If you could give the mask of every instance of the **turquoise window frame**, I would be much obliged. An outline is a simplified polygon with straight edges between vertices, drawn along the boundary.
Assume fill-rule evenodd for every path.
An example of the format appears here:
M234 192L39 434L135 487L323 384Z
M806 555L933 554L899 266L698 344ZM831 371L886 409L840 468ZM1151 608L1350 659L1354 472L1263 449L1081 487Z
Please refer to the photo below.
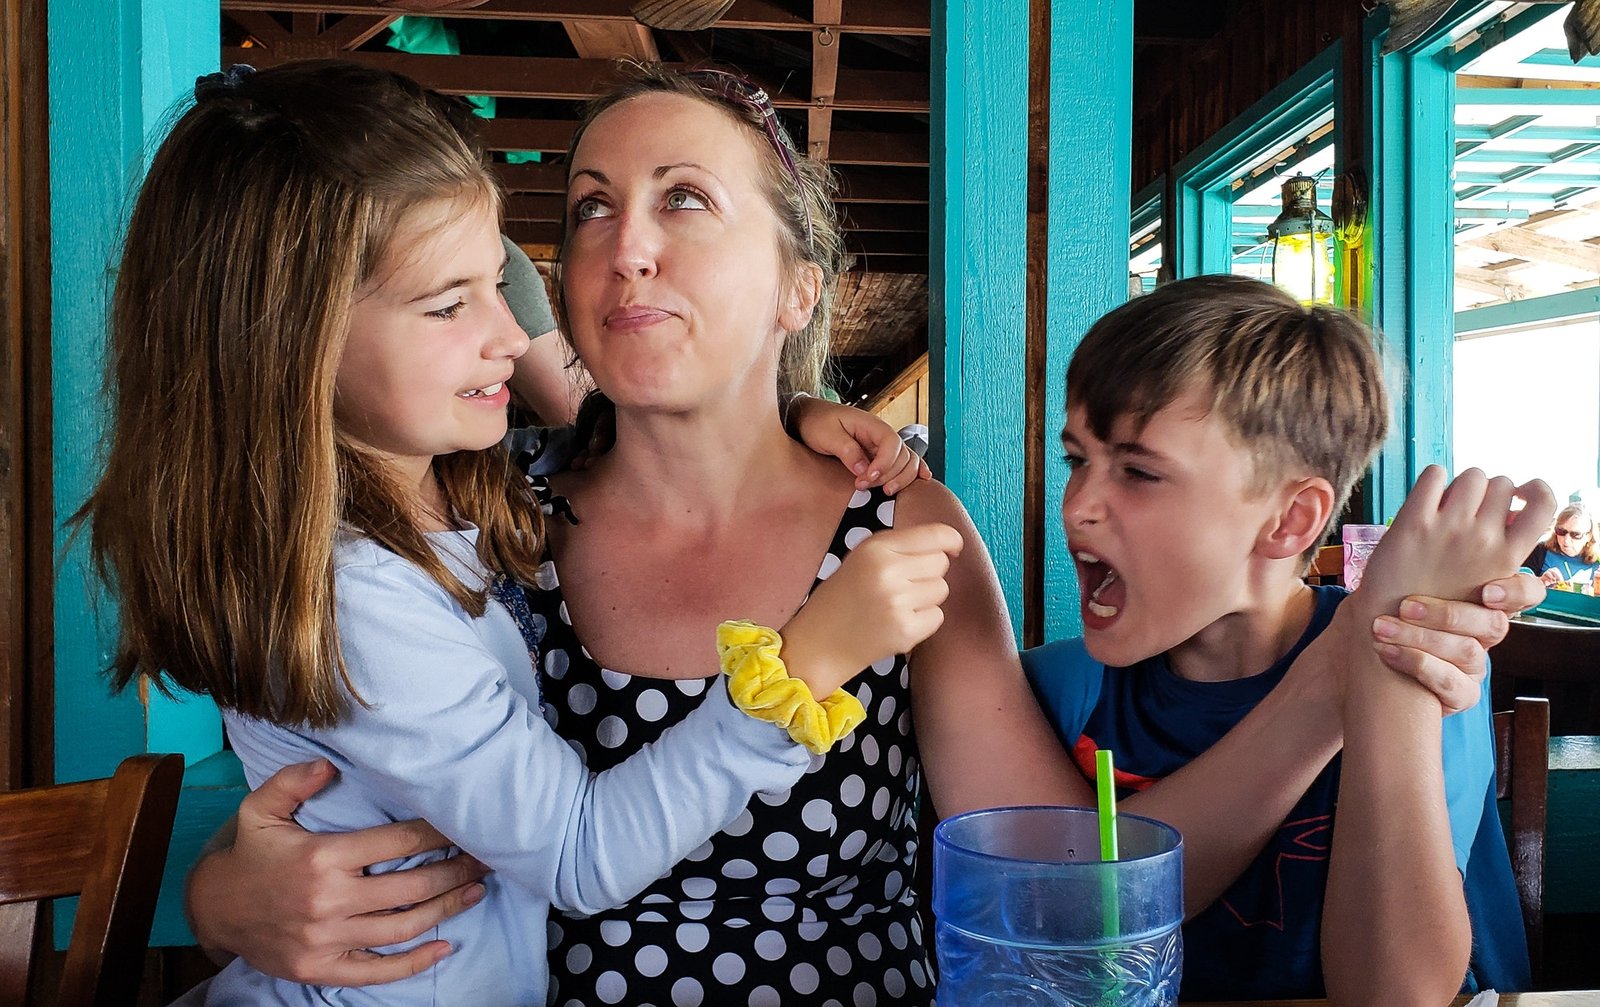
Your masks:
M1342 128L1342 40L1337 40L1177 165L1174 170L1173 208L1168 217L1168 248L1164 251L1178 278L1231 272L1233 255L1233 204L1231 182L1256 163L1263 154L1283 147L1306 134L1331 106L1335 125L1328 139L1335 147L1336 173L1340 171L1345 151Z
M1452 469L1454 339L1457 330L1454 308L1454 185L1439 183L1454 177L1456 150L1456 70L1477 53L1472 44L1456 54L1451 46L1497 9L1492 0L1466 0L1455 5L1435 27L1405 50L1385 55L1381 51L1389 30L1388 8L1368 19L1364 35L1365 61L1371 73L1368 144L1372 168L1371 249L1372 322L1386 342L1393 415L1390 433L1367 479L1365 498L1365 520L1378 521L1394 515L1422 469L1431 463Z
M1157 241L1163 245L1162 258L1164 267L1169 263L1171 253L1167 245L1164 217L1166 205L1167 175L1163 173L1132 196L1129 223L1129 238L1141 232L1152 224L1157 224Z

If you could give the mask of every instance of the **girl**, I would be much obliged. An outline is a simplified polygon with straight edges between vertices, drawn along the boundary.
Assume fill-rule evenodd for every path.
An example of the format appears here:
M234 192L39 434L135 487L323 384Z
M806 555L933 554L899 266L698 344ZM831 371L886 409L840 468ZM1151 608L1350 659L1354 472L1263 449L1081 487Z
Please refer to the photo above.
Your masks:
M299 821L312 830L345 830L423 816L495 870L477 906L436 929L458 952L430 971L373 993L275 980L238 959L211 984L212 1003L543 1003L545 922L550 904L593 913L625 901L738 814L753 795L793 785L818 751L847 732L853 716L841 669L908 648L938 626L946 554L960 548L952 529L922 527L852 559L785 640L729 638L738 702L719 679L692 713L648 749L598 775L541 718L536 669L546 624L530 612L521 586L541 580L542 523L505 451L507 382L527 344L497 289L504 266L496 188L437 98L397 75L336 63L303 63L254 74L241 67L205 78L154 159L131 219L112 312L114 428L106 472L86 507L98 564L120 597L121 639L112 672L119 687L141 677L213 696L252 785L285 765L322 757L340 770L339 782L300 808ZM792 660L796 685L768 658L753 683L738 658L760 644ZM848 655L845 666L806 655Z

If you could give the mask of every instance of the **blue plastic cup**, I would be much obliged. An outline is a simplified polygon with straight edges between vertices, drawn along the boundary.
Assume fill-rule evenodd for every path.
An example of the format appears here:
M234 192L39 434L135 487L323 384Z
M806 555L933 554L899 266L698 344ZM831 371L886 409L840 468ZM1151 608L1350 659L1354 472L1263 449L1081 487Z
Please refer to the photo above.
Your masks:
M1182 958L1181 925L1183 918L1182 839L1173 827L1142 816L1118 815L1117 826L1120 860L1100 860L1097 815L1092 809L1041 806L991 809L959 815L940 823L935 830L933 904L940 981L937 1000L940 1007L1169 1007L1177 1004Z

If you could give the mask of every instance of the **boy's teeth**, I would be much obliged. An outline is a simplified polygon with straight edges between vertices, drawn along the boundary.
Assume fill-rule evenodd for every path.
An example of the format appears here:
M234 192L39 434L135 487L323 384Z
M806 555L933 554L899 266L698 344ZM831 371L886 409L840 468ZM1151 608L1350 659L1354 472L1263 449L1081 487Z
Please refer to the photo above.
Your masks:
M1086 551L1081 551L1075 554L1077 559L1086 563L1100 563L1100 558Z
M1089 611L1098 617L1107 618L1115 616L1119 611L1117 608L1100 604L1091 599L1087 604Z

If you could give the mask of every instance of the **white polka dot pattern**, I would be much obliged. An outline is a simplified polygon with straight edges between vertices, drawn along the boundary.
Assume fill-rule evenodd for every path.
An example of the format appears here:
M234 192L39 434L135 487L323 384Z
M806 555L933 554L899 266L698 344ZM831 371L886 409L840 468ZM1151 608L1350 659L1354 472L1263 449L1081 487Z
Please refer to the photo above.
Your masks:
M917 770L904 657L879 660L846 685L867 709L867 721L829 754L813 757L804 777L788 792L759 794L731 822L627 906L591 917L557 917L550 934L551 1004L627 1004L642 1007L821 1007L825 1004L930 1007L931 977L916 915L916 896L907 883L916 855ZM528 596L531 609L549 623L542 649L540 687L555 728L596 771L608 770L648 745L697 706L716 677L671 682L605 670L596 665L570 627L556 566L544 563ZM818 583L835 572L850 549L893 521L893 502L875 490L856 492L819 570Z

